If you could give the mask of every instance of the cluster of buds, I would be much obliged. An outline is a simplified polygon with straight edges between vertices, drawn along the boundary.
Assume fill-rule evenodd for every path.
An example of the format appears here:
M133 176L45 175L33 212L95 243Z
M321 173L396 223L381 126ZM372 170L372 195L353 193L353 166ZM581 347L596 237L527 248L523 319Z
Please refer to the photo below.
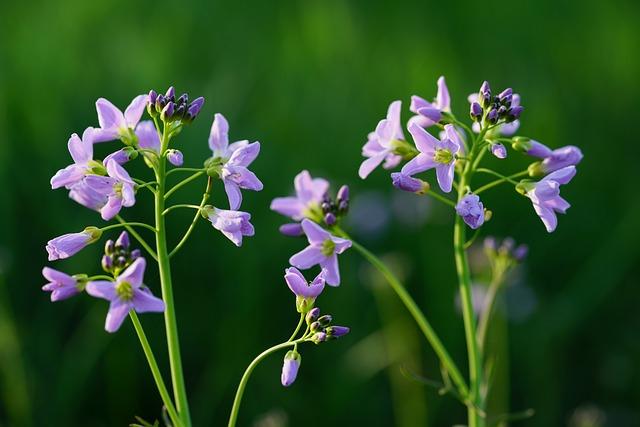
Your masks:
M329 226L333 226L337 223L339 218L347 214L349 207L349 188L347 185L343 185L338 192L334 201L329 194L325 192L320 206L321 208L324 223Z
M149 93L149 98L147 106L147 110L150 116L155 117L159 115L162 121L167 122L179 121L183 123L190 123L196 118L204 103L204 97L199 97L189 103L188 96L185 92L176 99L174 86L171 86L164 95L156 93L153 89Z
M123 231L116 241L109 239L105 245L105 253L102 258L101 264L104 271L116 277L125 269L141 256L141 253L139 249L131 250L129 237L127 232Z
M489 83L485 81L482 85L478 94L477 101L472 102L470 108L470 118L478 123L484 120L490 124L496 124L501 120L508 123L512 122L520 117L524 108L514 101L514 95L511 88L506 89L496 96L492 96Z
M324 315L320 316L320 309L315 307L306 314L306 322L312 334L311 339L315 344L319 344L328 340L336 339L350 333L350 328L343 326L332 326L331 324L333 320L331 315Z

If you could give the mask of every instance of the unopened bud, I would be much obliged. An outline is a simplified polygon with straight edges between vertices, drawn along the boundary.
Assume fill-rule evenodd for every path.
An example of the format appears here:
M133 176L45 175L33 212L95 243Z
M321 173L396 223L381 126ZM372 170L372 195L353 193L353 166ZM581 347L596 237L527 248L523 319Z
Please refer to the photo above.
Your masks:
M290 350L285 354L283 365L281 377L281 384L286 387L287 387L294 383L297 376L298 372L301 362L301 357L299 353L294 350Z
M316 321L318 318L320 314L320 310L317 306L307 313L306 318L306 323L309 325Z
M279 229L280 233L286 236L295 237L303 236L304 232L300 223L287 223L289 224L284 224L279 227Z
M113 267L113 260L111 256L107 255L103 255L102 259L101 260L101 265L104 271L106 272L110 272L112 267Z
M124 230L119 236L115 243L115 248L118 249L128 249L130 245L130 241L128 233Z
M527 169L530 177L540 177L545 175L545 170L542 162L538 161L533 163L529 165Z
M337 220L335 214L331 213L333 212L327 212L324 217L324 221L327 225L331 226L336 224Z
M332 316L330 315L324 315L320 317L317 322L323 327L325 327L331 324L332 320Z
M341 337L349 333L350 332L350 328L342 326L332 326L328 328L327 329L327 333L330 337L337 338Z

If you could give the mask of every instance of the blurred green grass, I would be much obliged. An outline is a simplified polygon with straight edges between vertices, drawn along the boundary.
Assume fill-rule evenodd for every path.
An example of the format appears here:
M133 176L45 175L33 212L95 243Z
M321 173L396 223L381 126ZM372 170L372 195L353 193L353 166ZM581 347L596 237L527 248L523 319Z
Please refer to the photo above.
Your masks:
M466 116L466 96L488 78L494 87L513 86L526 105L521 132L553 146L578 144L586 154L577 177L562 193L573 205L553 235L547 235L528 202L506 188L487 195L484 203L495 212L487 233L512 236L532 247L523 280L538 300L534 313L509 325L509 399L513 410L535 407L537 415L521 426L577 425L575 413L593 407L607 415L606 426L640 425L640 347L638 339L639 208L637 201L637 145L640 3L631 1L503 2L409 2L314 0L295 2L101 2L41 1L3 3L0 27L0 181L4 194L0 209L0 279L1 383L0 422L7 425L124 425L138 415L153 419L161 404L130 324L112 338L101 330L106 305L84 298L51 305L40 289L46 239L99 221L95 214L73 205L62 191L50 192L47 180L69 161L65 145L69 134L97 124L93 103L101 95L124 107L135 94L170 86L207 99L202 115L178 140L188 165L197 165L207 154L206 140L213 112L223 112L231 122L231 138L261 140L263 150L253 169L266 185L264 192L246 195L244 208L251 212L258 233L239 250L204 224L174 264L178 313L195 425L220 425L225 421L240 373L255 354L286 336L296 319L290 295L281 278L288 256L302 245L276 233L282 218L268 210L269 199L290 192L292 177L303 168L352 187L354 202L376 199L390 205L398 202L383 172L364 182L356 176L362 142L395 98L407 103L411 94L432 97L438 75L446 75L457 115ZM392 305L379 314L375 297L360 271L363 263L352 253L341 259L344 286L323 296L318 304L354 330L347 339L305 351L299 381L286 391L279 384L280 359L270 359L257 370L249 385L241 414L243 426L285 417L291 425L410 425L409 416L420 413L434 426L464 422L464 408L426 388L423 408L392 403L415 384L398 381L401 361L360 373L348 357L385 354L385 340L367 340L385 328L406 321L404 311ZM400 221L395 213L379 234L358 236L379 253L403 253L409 286L462 366L465 360L461 321L454 310L455 288L450 244L451 220L438 206L431 206L426 224L419 228ZM438 377L437 361L424 342L410 344L405 363L420 363L423 375ZM141 318L161 361L166 366L161 317L151 315ZM57 266L73 273L97 267L97 246ZM143 194L137 207L126 211L126 218L148 215ZM178 238L188 213L172 220L171 238ZM202 188L192 185L183 199L198 200ZM526 162L518 157L506 166L511 171ZM368 352L352 353L366 343Z

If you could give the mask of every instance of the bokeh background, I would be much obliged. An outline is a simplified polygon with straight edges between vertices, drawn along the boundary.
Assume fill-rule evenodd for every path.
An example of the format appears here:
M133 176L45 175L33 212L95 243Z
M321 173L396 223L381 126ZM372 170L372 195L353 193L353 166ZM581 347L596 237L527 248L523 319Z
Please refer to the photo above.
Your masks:
M465 98L487 78L495 89L512 86L526 105L521 132L553 147L576 144L586 153L577 176L562 192L573 205L554 234L547 234L528 201L506 186L483 197L495 216L483 230L530 244L530 256L512 277L491 339L502 370L497 370L493 414L535 408L536 416L517 423L524 426L640 426L639 218L637 134L640 63L640 3L633 1L442 2L309 0L297 2L37 1L3 2L0 17L0 353L0 424L8 426L121 426L133 421L134 414L153 421L162 406L130 321L114 336L103 331L106 302L83 297L54 304L40 291L47 239L100 222L99 217L68 200L64 190L50 191L49 178L70 161L65 145L70 134L98 124L93 103L102 96L123 107L137 94L170 86L207 99L202 115L176 140L189 166L197 166L208 154L206 139L214 112L223 112L231 122L231 138L261 140L262 152L253 169L266 185L262 193L245 193L244 209L252 213L257 233L239 249L203 223L173 266L184 361L195 426L224 425L235 388L246 365L259 351L288 337L297 319L293 298L281 278L289 256L305 244L276 232L283 219L268 209L271 198L292 192L292 177L302 169L352 187L353 201L348 228L357 239L394 264L463 369L466 361L462 321L455 308L456 288L451 243L452 213L428 200L394 192L387 174L378 170L365 182L357 177L361 146L392 100L402 99L407 107L410 95L434 96L437 76L446 75L456 114L464 118L469 108ZM281 355L269 359L256 370L245 395L239 424L251 426L440 426L465 423L465 410L456 400L409 378L408 372L438 380L438 361L392 294L354 251L341 257L342 287L328 290L317 303L353 330L345 339L317 347L305 346L299 379L290 390L279 386ZM96 245L54 266L72 273L98 273L101 245ZM167 367L161 316L148 314L141 318L162 366ZM150 198L141 191L137 205L123 213L128 218L150 218ZM171 219L170 239L178 239L192 213L184 211ZM512 152L510 159L493 165L508 173L527 165L525 158ZM204 183L192 183L181 197L186 203L199 200ZM484 269L480 252L473 257L480 285ZM140 162L129 169L142 178L149 172ZM157 275L151 268L146 281L157 291ZM217 186L213 201L224 206L222 190ZM99 155L114 149L116 143L99 147Z

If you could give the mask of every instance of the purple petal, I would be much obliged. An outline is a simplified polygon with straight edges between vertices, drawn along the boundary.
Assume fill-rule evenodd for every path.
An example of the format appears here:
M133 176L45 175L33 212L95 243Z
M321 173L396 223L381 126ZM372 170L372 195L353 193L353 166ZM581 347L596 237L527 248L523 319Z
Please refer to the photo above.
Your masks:
M93 133L93 142L96 143L111 141L119 138L119 133L118 128L114 127L113 128L101 129L96 129Z
M411 176L424 171L428 170L437 166L438 164L434 159L432 154L428 154L420 153L415 157L403 166L401 173L406 176Z
M533 206L536 212L542 221L546 228L549 233L553 232L557 226L557 217L555 213L552 209L548 208L534 202Z
M439 164L436 168L437 181L442 191L447 193L451 192L454 175L454 169L455 167L454 162L447 164Z
M463 143L457 130L455 126L451 124L447 124L445 127L445 132L446 136L454 145L447 145L446 148L450 150L453 154L457 153L461 146L463 148Z
M281 376L281 384L286 387L288 387L294 383L299 369L300 363L298 360L292 359L285 359L283 365Z
M255 160L258 155L260 151L260 142L255 142L250 144L245 145L238 149L234 151L230 158L228 162L231 164L241 166L247 167Z
M140 148L149 149L159 152L160 148L160 139L157 131L153 122L148 120L140 122L136 127L135 132L138 139L138 145Z
M507 157L507 152L506 148L503 144L499 143L498 143L490 145L490 149L491 153L496 157L500 159L503 159Z
M424 129L416 124L415 123L410 125L408 130L413 137L416 146L420 152L427 154L432 154L436 148L440 140L437 139Z
M241 188L256 191L261 191L263 188L263 184L252 171L243 166L240 166L227 164L223 167L222 174L223 181L231 181L237 184Z
M73 159L76 164L85 164L90 161L93 157L93 142L91 137L86 137L84 140L80 139L78 135L73 133L68 141L68 149ZM92 131L88 130L94 128L89 128L85 131L85 135L91 135Z
M557 212L562 213L566 213L566 210L570 208L571 206L566 200L559 196L556 197L549 200L545 201L544 205L552 209Z
M107 172L109 176L118 180L124 183L134 184L134 183L127 171L119 164L114 161L108 161L106 165Z
M42 271L42 275L48 280L54 283L58 283L67 286L75 286L77 282L74 278L67 274L54 269L49 267L44 267Z
M224 185L225 191L228 197L230 209L234 210L238 209L241 205L242 201L242 195L239 186L235 183L229 180L224 180Z
M122 324L125 318L128 314L132 307L130 302L124 302L117 299L111 302L109 310L106 319L105 326L105 330L110 333L112 333L118 330Z
M101 98L96 101L96 108L98 115L98 119L101 130L113 129L117 129L122 127L126 127L126 121L123 113L114 105L109 101L103 98Z
M165 308L165 305L162 299L154 296L149 292L138 289L134 291L134 295L132 300L132 304L135 311L140 313L149 312L164 312Z
M97 298L101 298L109 301L113 301L117 299L117 294L115 288L115 283L110 281L91 281L87 283L85 290L88 294L92 296Z
M552 155L552 150L545 145L534 140L529 140L530 147L527 151L527 154L534 157L542 158L546 158Z
M52 290L50 298L52 302L61 301L67 299L76 295L80 292L77 287L73 286L74 287L62 287Z
M303 219L301 225L305 233L310 244L321 244L328 239L332 238L331 234L316 223L308 219Z
M305 206L299 199L292 197L283 197L279 198L276 198L271 202L270 209L276 212L286 216L290 217L295 220L300 220L304 217L303 213Z
M566 184L571 181L571 179L575 176L576 172L575 166L568 166L552 173L543 178L543 181L552 180L557 182L561 184Z
M294 266L301 269L307 269L311 267L320 263L326 258L321 252L320 248L309 246L308 247L299 252L295 254L290 258L289 263Z
M130 128L134 129L139 122L144 111L149 98L147 94L139 95L135 97L126 109L124 113L124 117L127 125Z
M168 150L167 155L167 160L173 165L178 167L183 165L184 158L182 152L178 150L172 149L173 150Z
M89 176L84 179L70 188L69 197L78 203L92 210L99 210L107 203L108 197L105 193L97 191L91 186L87 184ZM103 177L96 177L97 178L105 178Z
M358 173L361 179L366 179L369 174L378 166L379 166L388 154L390 152L387 150L381 152L363 161L359 169Z
M329 257L324 258L320 265L326 270L325 277L326 283L331 286L338 286L340 283L340 274L338 264L338 259L335 253Z
M303 170L294 178L294 185L298 199L304 204L306 205L311 202L320 202L329 188L329 182L322 178L317 178L313 179L307 170Z
M335 246L334 253L339 254L343 253L346 250L352 246L352 242L350 240L337 237L333 236L331 236L331 240L334 242Z
M138 258L121 274L118 277L118 283L127 282L135 288L139 288L143 284L144 273L146 266L146 262L144 258Z
M285 274L284 279L291 291L296 295L303 296L303 297L308 296L306 293L309 287L306 279L302 273L298 269L294 267L289 268L285 269Z
M401 109L402 101L396 100L390 104L387 114L387 124L386 126L388 134L390 140L405 140L402 128L401 117Z
M419 109L426 108L435 108L433 105L421 97L414 95L411 97L410 110L410 111L415 113L417 114Z
M228 131L229 127L228 123L226 119L222 114L216 113L212 125L209 138L209 146L211 150L215 153L222 153L226 152L228 145Z
M58 171L50 180L51 188L55 189L63 187L69 187L77 183L83 179L87 170L84 166L79 166L74 164L68 166L65 168Z
M425 117L435 124L441 120L442 116L441 110L439 108L431 107L424 107L426 108L421 108L417 111L420 115Z
M450 111L450 97L447 85L444 76L441 76L437 82L438 89L437 94L437 106L443 111Z
M107 202L100 210L101 216L103 220L108 221L114 218L119 213L122 208L123 203L123 199L118 196L114 195L109 197Z

